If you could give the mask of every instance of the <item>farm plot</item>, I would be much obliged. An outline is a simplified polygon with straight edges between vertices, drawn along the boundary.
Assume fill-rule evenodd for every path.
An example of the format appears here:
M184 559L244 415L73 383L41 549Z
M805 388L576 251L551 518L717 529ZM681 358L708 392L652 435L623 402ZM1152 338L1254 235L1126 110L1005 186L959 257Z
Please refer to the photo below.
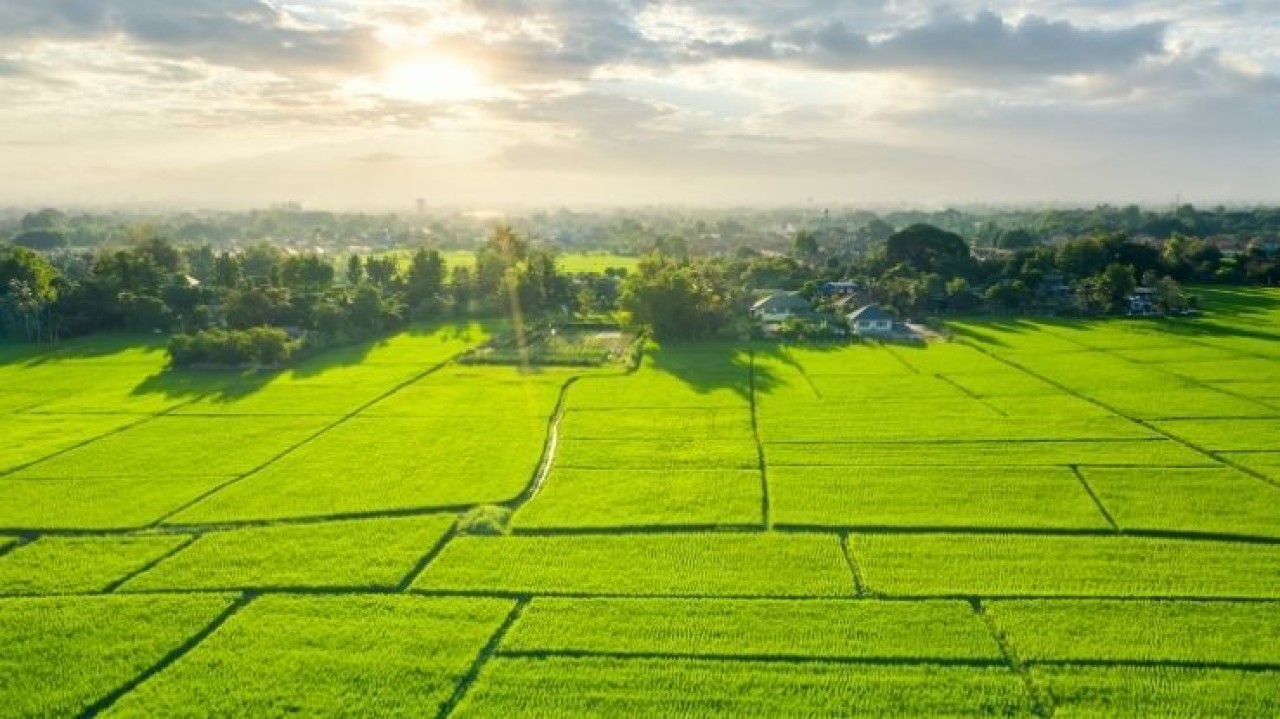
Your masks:
M1280 451L1266 452L1266 451L1255 452L1223 453L1224 457L1237 464L1271 479L1275 483L1280 483Z
M292 517L310 517L368 513L381 511L443 507L508 500L519 494L532 478L545 441L547 419L504 414L495 406L488 418L467 421L450 418L377 418L358 416L339 425L254 474L172 518L175 523L200 523Z
M1146 667L1038 666L1031 669L1033 680L1047 688L1055 706L1055 717L1138 717L1161 716L1198 717L1220 719L1274 716L1280 711L1280 693L1275 689L1280 682L1280 671L1252 671L1182 667Z
M787 657L791 658L963 660L977 662L1003 663L1001 651L983 623L967 603L958 601L896 602L833 600L792 600L548 599L534 599L505 640L500 651L507 654L602 654L620 656Z
M1058 600L998 601L987 603L987 610L1023 662L1111 661L1201 664L1280 665L1280 602Z
M939 442L765 442L765 453L768 466L857 466L861 465L922 466L972 466L995 467L1064 466L1154 466L1177 467L1218 466L1213 460L1170 440L1139 440L1087 441Z
M182 716L193 711L214 716L326 715L424 716L437 714L468 670L472 661L513 608L513 602L493 599L443 599L400 596L355 596L339 597L266 596L252 602L196 648L122 698L105 715L120 717Z
M16 478L51 479L80 478L155 478L232 476L251 470L323 428L331 420L321 417L179 417L165 416L153 419L34 464L12 475Z
M1003 596L1158 597L1179 598L1216 597L1280 598L1280 545L1245 544L1129 537L1071 537L1026 535L858 534L850 538L852 553L870 592L888 595L971 596L999 597Z
M561 595L601 594L624 596L852 596L854 589L852 577L835 536L756 534L692 533L686 534L562 536L459 537L452 540L413 585L420 590L479 591Z
M920 527L1087 528L1104 529L1109 525L1071 469L1060 467L1029 467L1012 469L1003 467L893 466L862 464L849 467L802 467L782 466L771 469L769 477L773 518L777 525Z
M1233 469L1225 468L1182 469L1140 468L1114 469L1085 467L1080 470L1102 503L1110 512L1119 526L1126 530L1164 530L1280 537L1280 487L1267 484Z
M1280 418L1263 419L1193 420L1156 422L1159 428L1194 445L1215 451L1251 451L1271 449L1280 450Z
M660 409L680 408L703 409L724 407L741 408L749 402L751 390L750 358L747 352L731 345L706 344L651 348L636 373L587 377L573 386L571 406L575 409L655 408Z
M429 417L479 418L514 415L546 418L556 403L563 388L568 381L590 371L585 369L541 368L535 371L523 371L518 368L502 366L449 366L408 385L364 410L361 416L374 417Z
M457 717L625 716L633 717L934 716L1033 716L1034 705L1021 680L1008 668L913 665L856 665L816 662L741 662L713 660L586 658L496 658L490 662L458 709Z
M59 537L47 536L12 550L0 558L0 595L29 595L96 592L104 590L151 564L190 541L190 537L183 535L141 535L128 537Z
M148 526L230 480L224 477L186 477L178 479L130 479L108 478L70 479L0 479L0 527L43 530L58 529L136 529Z
M439 544L454 523L453 516L422 517L338 522L315 525L284 525L205 533L186 548L124 584L121 591L169 589L336 588L385 588L397 586L426 554Z
M685 469L662 470L646 469L620 470L557 468L539 493L518 514L515 521L518 527L558 528L747 525L758 525L761 520L762 489L759 470Z
M145 419L143 415L40 415L10 414L0 416L0 435L6 439L0 445L0 474L7 473L60 451L64 451L91 440Z
M115 596L0 599L0 661L0 712L7 716L75 716L128 682L215 620L233 602L232 596L208 594L196 596L173 595L142 597Z

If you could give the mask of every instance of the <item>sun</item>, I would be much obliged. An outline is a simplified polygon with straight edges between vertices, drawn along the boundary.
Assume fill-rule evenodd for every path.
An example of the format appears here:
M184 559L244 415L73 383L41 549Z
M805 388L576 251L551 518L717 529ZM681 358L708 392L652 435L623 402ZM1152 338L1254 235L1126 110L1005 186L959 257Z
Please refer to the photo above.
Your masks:
M423 55L394 64L384 74L377 83L380 93L391 98L416 102L443 102L476 99L488 94L482 77L471 67L455 58L439 55Z

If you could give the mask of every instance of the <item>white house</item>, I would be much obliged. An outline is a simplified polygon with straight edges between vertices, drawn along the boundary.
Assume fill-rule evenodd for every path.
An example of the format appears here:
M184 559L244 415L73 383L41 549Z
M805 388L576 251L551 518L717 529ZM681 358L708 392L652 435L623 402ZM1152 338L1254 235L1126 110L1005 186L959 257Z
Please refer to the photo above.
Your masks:
M873 304L864 306L850 313L847 317L850 328L855 334L864 336L885 335L891 334L893 330L893 317L878 306Z

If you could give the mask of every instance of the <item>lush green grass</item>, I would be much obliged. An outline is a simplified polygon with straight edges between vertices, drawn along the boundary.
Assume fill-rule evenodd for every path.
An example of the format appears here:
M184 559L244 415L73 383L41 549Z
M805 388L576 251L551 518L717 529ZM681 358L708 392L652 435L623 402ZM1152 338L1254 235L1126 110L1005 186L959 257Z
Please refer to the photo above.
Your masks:
M556 652L653 655L897 659L956 659L1001 661L1000 649L984 625L967 603L951 601L923 602L744 600L594 599L534 599L503 645L503 651L526 653Z
M1253 603L1181 601L1033 600L991 602L987 609L1022 661L1130 661L1241 664L1280 664L1280 603Z
M434 716L467 671L473 659L513 607L509 601L490 599L442 599L394 596L303 597L271 595L252 602L194 650L123 698L106 715L125 717L181 716L195 713L206 716L277 716L289 713L310 716Z
M13 475L22 478L83 478L100 477L153 478L231 476L251 470L319 430L332 420L321 417L166 417L151 420L33 465Z
M1082 472L1103 504L1108 508L1119 526L1125 529L1147 529L1280 536L1280 487L1267 484L1233 469L1221 468L1189 469L1137 468L1114 469L1102 468L1082 468Z
M517 496L531 480L545 441L546 419L496 414L489 419L467 422L446 418L354 418L332 429L251 476L173 518L178 522L215 522L231 520L297 517L500 502Z
M1107 528L1108 524L1074 474L1068 468L1046 467L1006 468L1002 467L892 466L802 467L781 466L770 469L769 478L774 521L779 524L945 527Z
M109 478L68 479L0 479L0 527L43 529L91 529L136 528L148 525L227 481L225 477L204 478L185 477L178 479L131 479Z
M492 660L458 709L458 717L626 716L631 717L772 717L829 716L890 717L912 716L953 717L1032 716L1032 703L1021 680L1008 669L919 665L906 666L852 665L812 662L745 662L698 660L593 658L499 658Z
M172 595L145 597L113 596L0 599L0 678L0 714L13 717L74 716L159 661L164 655L204 628L232 603L231 596L209 594L193 596Z
M1171 440L1069 441L1031 441L917 442L908 440L897 442L767 442L764 447L769 466L847 466L877 465L898 466L935 466L939 465L1001 467L1065 465L1182 466L1216 466L1214 461Z
M1105 667L1045 666L1032 669L1033 678L1048 689L1056 706L1055 716L1065 719L1090 717L1107 718L1151 717L1155 716L1204 719L1247 719L1276 716L1280 711L1280 672L1266 672L1176 667Z
M453 516L429 516L412 518L365 520L312 525L288 525L206 533L185 549L124 584L122 591L165 589L223 589L289 587L385 588L397 586L418 561L442 540L454 523Z
M1280 598L1280 546L1121 537L1081 537L929 534L913 535L865 534L851 538L852 550L870 590L891 595L972 595L996 597L1014 595L1042 596L1227 597Z
M665 595L798 596L836 596L853 594L853 582L836 538L829 536L782 536L774 534L734 534L696 533L621 536L487 537L459 537L450 542L413 587L424 590L458 590L561 594Z
M880 405L868 405L861 416L849 416L848 410L829 413L789 410L783 414L768 406L761 411L761 437L769 442L811 442L922 441L954 441L1103 440L1156 438L1160 435L1131 421L1113 416L1079 418L1073 415L1030 418L1024 417L998 416L985 408L981 415L934 413L934 403L928 403L929 413L922 416L920 406L899 414ZM979 407L974 400L963 400Z
M0 595L23 595L95 592L107 589L111 584L145 567L188 540L186 535L152 535L123 537L44 537L12 551L0 558Z
M520 511L517 520L519 526L544 527L605 527L679 525L756 524L761 523L761 478L758 470L667 470L633 469L625 470L556 468L538 495Z

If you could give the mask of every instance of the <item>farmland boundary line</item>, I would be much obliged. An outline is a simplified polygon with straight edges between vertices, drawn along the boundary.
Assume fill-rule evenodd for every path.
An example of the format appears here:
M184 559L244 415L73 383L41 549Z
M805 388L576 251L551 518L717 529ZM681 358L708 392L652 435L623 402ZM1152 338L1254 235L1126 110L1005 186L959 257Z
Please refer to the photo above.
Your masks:
M855 591L855 596L862 598L870 597L870 593L867 588L861 568L854 555L850 543L850 537L849 533L844 533L839 535L839 542L841 550L851 574Z
M244 592L202 629L163 656L155 663L99 699L77 715L82 718L93 717L110 708L123 697L179 660L215 632L256 597L254 593Z
M396 586L397 591L404 592L408 590L416 580L426 569L429 565L444 549L448 543L457 533L456 529L451 529L446 532L416 563L406 574Z
M289 446L255 467L200 495L159 517L149 526L158 527L169 519L180 514L229 487L254 475L317 439L332 430L348 422L365 410L405 388L441 370L463 354L464 350L405 379L384 392L374 397L342 416L313 432L298 442Z
M1223 457L1219 453L1200 446L1160 427L1152 422L1132 416L1102 401L1078 391L1020 364L967 340L959 340L996 360L1024 373L1048 383L1073 396L1091 403L1116 415L1128 420L1179 444L1222 465L1235 469L1270 485L1280 487L1280 481L1274 480L1262 473Z
M0 547L0 557L3 557L12 552L38 539L40 535L26 532L20 532L13 536L4 536L4 538L11 538L15 540Z
M11 467L0 472L0 478L7 477L31 467L42 462L50 460L86 446L98 441L124 432L160 418L168 416L182 407L195 402L201 399L209 393L204 393L182 402L177 403L157 413L143 415L137 420L84 440L28 462ZM81 414L79 413L64 413L68 414Z
M428 507L380 510L307 516L225 521L202 523L165 524L160 526L144 525L120 528L0 528L0 533L23 533L42 536L105 537L151 533L187 534L200 535L276 526L302 526L383 519L407 518L440 515L455 515L478 506L473 504L460 505L437 505Z
M838 535L844 534L985 536L996 535L1074 538L1115 538L1117 531L1107 528L924 525L799 524L782 522L773 525L770 531L786 534L811 534ZM156 533L200 535L272 526L302 526L379 519L457 514L458 510L428 510L339 518L319 517L302 520L269 521L230 525L167 525L154 529L147 527L132 529L55 529L51 530L0 528L0 535L29 537L28 542L40 537L97 537L144 536ZM604 527L512 527L511 535L530 537L620 536L722 533L758 534L764 530L757 523L706 523L702 524L639 525ZM1280 545L1280 536L1272 536L1186 530L1126 529L1121 531L1127 537L1231 544ZM466 505L462 511L479 505Z
M277 586L257 585L249 587L148 588L119 590L109 596L176 595L201 595L246 592L256 595L311 596L403 595L440 598L481 598L518 600L524 598L546 598L576 600L683 600L797 602L884 602L901 603L924 602L1052 602L1101 601L1135 603L1260 604L1280 606L1280 596L1241 595L1115 594L979 594L967 593L912 594L883 594L861 597L850 594L704 594L671 592L648 594L631 593L543 591L484 589L413 588L401 593L393 586ZM0 595L0 602L37 598L68 598L108 596L100 591L84 592L50 592L38 594Z
M1038 716L1051 719L1055 712L1051 696L1037 685L1028 668L1020 659L1003 632L993 618L987 612L982 599L975 599L970 602L973 611L981 621L998 647L1010 670L1022 680L1035 707L1035 712Z
M1076 464L1071 464L1070 468L1072 472L1078 480L1099 511L1116 533L1123 533L1113 516L1103 503L1087 479Z
M189 547L200 538L194 535L181 542L175 547L107 585L103 590L104 593L112 593L125 584L136 577L150 570L166 560L174 556Z
M514 498L501 504L514 512L537 495L548 478L555 460L559 444L560 426L567 408L567 393L582 376L574 376L567 379L560 388L555 407L548 419L547 432L541 454L530 481L524 490Z
M649 660L736 662L748 663L831 664L880 666L916 666L920 665L941 666L993 667L1007 666L1004 658L951 657L877 656L774 654L763 653L745 654L721 653L626 651L556 649L500 650L496 653L499 657L514 659L539 659L543 658Z
M515 604L504 620L477 655L467 672L459 681L453 693L440 708L437 714L438 719L445 719L451 716L478 678L485 665L497 652L506 635L522 615L531 600L528 595L517 598Z
M760 437L756 394L755 352L753 348L749 353L749 392L752 432L756 451L761 484L761 502L762 524L763 529L767 531L772 527L772 515L767 466L763 443Z
M995 412L1002 417L1008 418L1009 414L998 407L990 403L984 398L945 375L940 373L936 373L932 376L954 388L965 396L980 403L989 409Z

